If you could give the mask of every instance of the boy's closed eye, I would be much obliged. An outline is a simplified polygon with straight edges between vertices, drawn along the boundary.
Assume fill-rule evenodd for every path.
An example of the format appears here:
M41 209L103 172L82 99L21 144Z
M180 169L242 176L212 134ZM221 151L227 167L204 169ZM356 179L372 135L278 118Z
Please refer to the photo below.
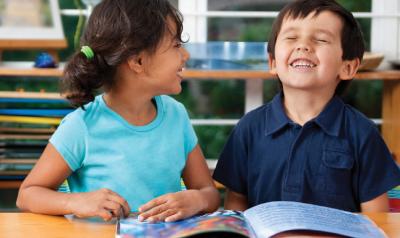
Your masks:
M278 36L278 37L283 40L288 41L293 41L299 38L299 34L296 32L292 30L291 30L283 32L281 35Z
M319 38L318 38L313 39L317 42L322 43L329 43L329 41L325 39Z
M297 38L297 36L285 36L284 39L290 41L296 40Z

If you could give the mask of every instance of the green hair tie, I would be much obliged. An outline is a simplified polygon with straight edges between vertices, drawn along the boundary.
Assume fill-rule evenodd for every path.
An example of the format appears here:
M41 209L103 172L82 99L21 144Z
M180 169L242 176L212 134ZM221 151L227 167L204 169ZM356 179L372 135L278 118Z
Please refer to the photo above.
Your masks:
M90 60L94 57L94 53L92 49L88 46L83 46L81 47L81 51L86 57L86 58Z

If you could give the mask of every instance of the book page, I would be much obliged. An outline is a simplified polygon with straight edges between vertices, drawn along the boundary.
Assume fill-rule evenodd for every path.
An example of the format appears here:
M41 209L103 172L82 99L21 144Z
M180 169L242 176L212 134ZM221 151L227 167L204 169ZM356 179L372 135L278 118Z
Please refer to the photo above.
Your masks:
M383 233L373 222L361 215L356 214L336 209L314 205L295 202L285 202L270 202L256 206L245 211L244 215L259 238L264 237L269 237L284 231L297 230L323 231L351 237L385 237Z
M157 237L162 238L175 237L173 238L191 236L196 234L209 233L219 233L217 234L225 233L236 234L245 237L254 237L251 230L241 212L231 211L218 211L213 213L194 217L175 222L166 222L154 223L140 222L135 216L120 220L120 234L117 234L116 237L125 238L138 238Z

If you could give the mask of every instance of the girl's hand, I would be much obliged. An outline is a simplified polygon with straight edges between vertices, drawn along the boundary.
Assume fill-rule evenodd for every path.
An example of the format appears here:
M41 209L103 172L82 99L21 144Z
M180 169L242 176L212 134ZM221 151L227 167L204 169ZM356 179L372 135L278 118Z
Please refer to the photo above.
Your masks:
M104 188L93 192L70 194L72 195L67 205L74 215L81 218L97 216L102 218L103 220L108 221L113 217L128 216L130 211L130 208L126 200L116 193L108 189Z
M179 192L163 195L154 199L143 205L139 209L140 214L138 219L141 221L156 222L163 221L167 222L171 222L192 216L202 211L207 207L206 200L203 196L199 190L187 190Z

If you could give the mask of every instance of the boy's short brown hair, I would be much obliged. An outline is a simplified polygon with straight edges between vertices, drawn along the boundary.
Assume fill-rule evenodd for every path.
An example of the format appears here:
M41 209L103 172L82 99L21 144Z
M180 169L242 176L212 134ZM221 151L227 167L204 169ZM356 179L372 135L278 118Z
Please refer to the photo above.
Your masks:
M341 33L341 44L343 52L342 59L345 60L352 60L357 58L361 61L362 60L365 48L363 36L361 29L351 12L348 11L334 0L297 0L291 3L290 3L283 8L274 22L268 44L268 52L272 58L275 58L275 46L277 37L281 29L282 24L285 18L298 19L298 18L302 19L306 17L310 14L315 14L315 16L324 11L329 11L335 14L343 21L343 25ZM339 95L343 93L351 81L349 80L343 80L338 85L335 93Z

